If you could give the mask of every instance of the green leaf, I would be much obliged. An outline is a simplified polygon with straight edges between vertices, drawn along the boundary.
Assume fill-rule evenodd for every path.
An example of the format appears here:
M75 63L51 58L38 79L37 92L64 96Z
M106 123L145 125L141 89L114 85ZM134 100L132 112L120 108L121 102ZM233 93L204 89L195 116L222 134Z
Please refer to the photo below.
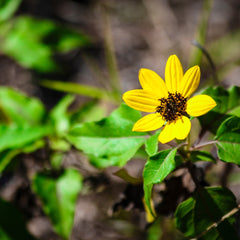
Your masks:
M74 112L72 112L71 117L71 124L81 123L85 122L96 121L100 120L104 117L106 116L106 110L98 100L95 99L88 102L82 106Z
M216 161L212 155L208 152L204 151L192 151L191 154L191 160L192 162L203 161L208 161L213 162L215 163Z
M29 144L27 144L22 147L16 147L16 149L10 149L4 150L0 152L0 173L5 170L5 169L12 160L16 156L21 153L30 153L37 150L37 149L42 148L45 144L45 143L42 138L38 140L34 141Z
M84 84L75 83L69 82L56 81L50 80L42 80L41 83L42 86L59 91L63 91L64 92L73 94L77 94L94 98L107 100L112 102L116 103L116 100L114 94L108 91L95 87Z
M177 148L173 148L173 149L164 150L150 157L145 165L143 173L144 183L144 196L146 204L152 213L151 208L151 203L150 205L151 197L151 193L153 185L154 184L162 182L167 176L170 173L178 166L182 163L180 157L176 156Z
M205 188L198 188L193 194L193 196L181 203L178 207L175 213L176 225L179 230L183 232L186 237L196 237L203 233L209 227L221 220L222 217L233 209L237 207L236 201L235 197L230 190L220 187L209 187ZM237 239L234 229L230 223L233 220L230 218L224 221L217 225L214 231L217 231L218 238L222 239L230 239L234 240ZM216 232L212 232L208 235L212 237L217 234ZM211 238L201 238L204 239L213 239ZM228 234L228 238L226 238L226 234Z
M0 226L0 239L3 240L11 240L11 239L1 228Z
M22 148L27 145L51 133L51 129L47 126L42 127L38 126L34 127L26 126L22 127L14 126L4 126L0 125L0 151L6 150L7 149Z
M148 138L147 142L146 140L146 145L145 149L148 155L151 156L157 153L158 149L158 145L159 141L158 142L158 137L161 131L162 130L157 130L155 134Z
M152 189L154 184L148 183L150 184L146 184L145 181L143 185L144 193L144 200L146 205L153 217L156 217L153 209L152 208L151 200L152 198Z
M62 136L69 130L70 126L70 117L68 113L68 107L72 104L74 100L74 96L72 95L66 95L65 97L61 99L58 103L52 110L49 115L50 119L51 120L52 120L56 132L58 136Z
M218 155L220 159L226 162L230 162L233 163L240 165L240 150L239 152L240 144L240 118L232 116L224 121L219 128L217 132L216 137L217 143L216 143L218 150Z
M153 184L162 182L168 174L172 172L175 168L181 164L180 156L176 156L177 148L172 148L174 149L169 149L161 151L153 156L150 157L145 165L143 175L145 184Z
M71 49L84 46L89 43L88 39L82 34L74 30L69 29L60 25L58 25L51 21L47 20L42 20L30 17L31 16L22 16L15 19L8 23L8 27L3 29L0 33L1 37L3 40L1 43L1 49L4 53L13 58L24 67L33 69L42 72L49 72L57 70L61 70L60 69L52 58L54 54L71 50Z
M35 239L28 233L26 226L26 222L23 216L17 208L10 203L0 199L0 213L1 211L0 220L0 239L3 240L14 240L18 239L31 240Z
M11 17L12 17L15 12L19 6L22 0L1 0L0 5L0 22L5 21Z
M159 218L157 219L148 227L147 232L147 240L158 240L162 239L162 237L164 233L164 232L161 227L162 219Z
M15 149L13 150L8 150L1 152L0 153L0 173L6 168L13 158L21 152L19 149Z
M7 121L16 123L18 125L36 125L40 123L45 115L46 114L45 109L41 102L37 99L35 98L31 98L26 96L22 93L12 89L11 88L1 87L0 90L0 111L2 111Z
M214 87L216 88L211 87L207 89L202 93L210 96L216 101L217 105L213 110L204 115L198 118L201 124L201 126L205 129L207 129L214 133L216 133L217 130L221 123L230 116L232 115L240 117L240 87L235 86L226 90L221 87Z
M128 160L132 158L139 148L144 144L145 140L145 133L133 132L132 129L133 125L141 116L139 112L131 108L124 104L123 104L108 117L96 122L89 122L81 124L74 126L68 135L67 138L76 148L81 150L89 156L91 163L97 167L102 168L110 166L121 166L125 165Z
M60 152L55 152L51 154L50 159L51 164L54 169L60 169L61 166L64 158L64 154Z
M70 236L74 220L74 215L75 207L78 195L82 187L82 177L80 173L76 170L72 169L67 169L57 178L55 178L42 173L35 175L32 185L33 191L38 195L41 200L43 207L43 209L46 214L51 219L53 226L55 230L59 235L65 239L70 239Z
M20 126L9 125L11 126L0 125L0 174L4 170L14 157L22 152L28 153L34 151L39 148L43 147L44 143L41 139L51 133L52 129L47 126Z

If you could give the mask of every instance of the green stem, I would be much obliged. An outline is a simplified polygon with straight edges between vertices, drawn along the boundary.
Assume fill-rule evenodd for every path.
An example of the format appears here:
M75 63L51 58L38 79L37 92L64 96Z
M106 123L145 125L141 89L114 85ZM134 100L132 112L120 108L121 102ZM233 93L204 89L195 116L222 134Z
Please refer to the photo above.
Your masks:
M39 83L43 86L52 89L69 93L72 93L86 96L94 98L101 99L113 102L118 103L115 98L113 93L110 93L101 89L94 87L86 85L74 83L57 81L47 80L43 80Z
M117 63L115 54L113 41L111 31L111 26L108 11L107 6L103 5L102 4L102 8L104 23L104 30L105 30L104 34L105 52L107 65L109 73L110 81L112 89L112 90L117 101L121 102L121 93L120 82L118 72Z
M208 24L212 7L213 3L213 0L204 0L203 5L202 13L200 19L196 35L195 39L200 45L204 46L205 44L207 34ZM200 65L202 57L202 50L198 48L194 48L190 62L190 66L196 65Z

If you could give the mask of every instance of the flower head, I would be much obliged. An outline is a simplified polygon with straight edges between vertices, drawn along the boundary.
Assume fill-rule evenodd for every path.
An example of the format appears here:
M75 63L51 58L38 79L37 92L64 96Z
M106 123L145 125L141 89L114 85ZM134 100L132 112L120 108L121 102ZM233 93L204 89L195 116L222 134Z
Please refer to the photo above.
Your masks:
M216 102L208 95L198 95L188 99L198 87L200 80L200 70L199 66L192 66L184 75L181 63L176 55L171 55L168 59L165 70L165 83L160 76L153 71L148 69L141 69L139 72L139 79L142 89L131 90L123 94L123 99L127 105L137 110L150 113L136 122L133 127L133 131L138 131L142 132L155 130L164 126L158 138L161 143L166 143L176 138L176 139L183 140L188 136L191 128L191 124L189 116L197 117L207 113L209 111L216 106Z

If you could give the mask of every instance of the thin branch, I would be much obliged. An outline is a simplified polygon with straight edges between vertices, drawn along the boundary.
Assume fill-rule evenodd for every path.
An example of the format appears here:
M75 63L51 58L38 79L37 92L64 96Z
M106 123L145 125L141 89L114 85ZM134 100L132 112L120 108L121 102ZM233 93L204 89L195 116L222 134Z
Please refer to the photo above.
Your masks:
M190 239L192 240L195 240L200 238L201 237L213 228L216 227L222 222L226 219L232 216L237 213L240 209L240 204L235 208L231 210L231 211L226 214L218 221L209 226L205 231L200 234L195 238Z
M216 67L210 55L206 49L198 42L196 41L192 41L192 44L199 48L203 53L206 57L209 62L210 65L212 70L213 78L215 82L215 85L216 83L218 86L218 82L219 82L216 70Z
M190 148L190 151L192 151L206 146L217 143L219 141L207 141L209 142L205 142L201 144L199 144Z

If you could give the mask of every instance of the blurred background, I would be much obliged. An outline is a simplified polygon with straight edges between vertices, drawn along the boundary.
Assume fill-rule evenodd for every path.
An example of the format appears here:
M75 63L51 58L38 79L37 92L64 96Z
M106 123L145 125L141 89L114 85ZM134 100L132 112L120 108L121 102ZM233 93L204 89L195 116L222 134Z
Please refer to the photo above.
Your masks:
M138 72L140 68L150 68L164 78L165 65L169 55L176 54L182 63L184 71L196 64L200 65L202 77L199 91L210 85L220 85L227 87L234 85L240 86L240 0L234 0L120 0L1 0L0 7L0 85L11 87L31 97L37 97L48 110L52 109L66 93L74 93L78 94L72 108L77 108L95 99L99 107L96 111L95 121L107 115L120 104L122 92L140 87L138 80ZM112 174L117 170L113 167L104 170L99 170L88 164L87 159L74 149L65 154L64 166L73 166L79 169L85 177L84 189L78 198L73 229L70 239L96 240L124 240L185 239L175 228L172 217L178 203L188 196L192 189L192 185L178 176L169 180L167 191L165 185L157 186L156 192L162 192L162 197L165 201L160 207L161 217L151 226L146 223L144 209L142 203L142 186L132 186ZM28 178L45 167L46 151L38 151L33 154L22 156L20 167L12 171L0 174L0 197L13 203L22 210L27 220L27 226L31 234L38 239L44 240L61 239L54 232L50 222L42 210L40 201L33 195ZM230 171L238 171L229 165L218 163L214 171L210 171L207 178L212 184L226 184L226 177ZM145 159L135 158L128 163L126 167L131 175L141 177ZM106 99L98 99L96 88L112 94ZM231 188L239 199L240 194L238 185L234 185L235 175ZM170 189L179 189L179 194L172 195ZM68 83L78 83L79 88Z

